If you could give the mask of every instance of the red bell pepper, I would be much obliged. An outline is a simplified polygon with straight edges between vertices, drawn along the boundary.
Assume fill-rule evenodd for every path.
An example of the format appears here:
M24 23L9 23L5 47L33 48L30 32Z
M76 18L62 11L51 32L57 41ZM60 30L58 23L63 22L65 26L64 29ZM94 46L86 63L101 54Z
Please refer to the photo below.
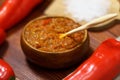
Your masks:
M114 39L109 39L105 41L104 41L89 58L74 71L69 75L62 80L113 80L119 73L120 75L120 42Z
M0 59L0 80L15 80L15 76L14 72L9 64L4 61L5 60Z
M6 30L10 28L20 21L21 20L26 16L27 16L28 13L37 5L43 1L41 0L5 0L0 8L0 28L4 30ZM1 36L3 36L1 33L0 35L0 41L3 41L4 40ZM0 42L0 44L1 43L3 42Z

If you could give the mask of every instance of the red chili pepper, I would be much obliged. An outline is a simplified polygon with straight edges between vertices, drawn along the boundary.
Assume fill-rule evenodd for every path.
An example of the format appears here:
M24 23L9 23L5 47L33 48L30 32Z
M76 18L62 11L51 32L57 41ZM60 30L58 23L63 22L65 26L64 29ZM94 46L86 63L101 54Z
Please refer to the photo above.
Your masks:
M5 60L0 59L0 80L15 80L15 76L14 72L9 64L4 61Z
M5 1L0 9L0 28L3 28L4 30L8 29L14 25L26 16L34 7L35 6L41 2L43 0L5 0Z
M113 80L120 72L120 42L114 39L109 39L105 41L104 41L96 50L91 56L90 58L89 58L74 71L69 75L62 80Z
M20 21L21 20L26 16L27 16L28 13L37 5L41 2L43 1L41 0L5 0L0 8L0 29L1 27L0 32L0 45L2 43L5 37L4 38L5 32L3 31L9 29L10 28ZM3 30L1 30L2 28Z
M0 43L1 45L4 41L6 37L6 34L3 29L0 28Z

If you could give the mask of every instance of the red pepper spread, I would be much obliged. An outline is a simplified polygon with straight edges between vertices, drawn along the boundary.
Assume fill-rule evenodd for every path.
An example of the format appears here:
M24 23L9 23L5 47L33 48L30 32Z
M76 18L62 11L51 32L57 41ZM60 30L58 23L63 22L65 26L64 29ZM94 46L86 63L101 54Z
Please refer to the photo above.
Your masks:
M63 51L68 50L76 46L82 42L85 34L85 31L81 31L70 35L65 37L65 38L60 39L59 36L62 33L64 33L75 28L80 26L79 24L74 22L73 20L67 18L59 17L53 17L55 18L51 17L53 18L48 18L40 19L36 20L31 23L25 28L25 32L24 33L26 41L32 46L40 50L50 52L59 52Z

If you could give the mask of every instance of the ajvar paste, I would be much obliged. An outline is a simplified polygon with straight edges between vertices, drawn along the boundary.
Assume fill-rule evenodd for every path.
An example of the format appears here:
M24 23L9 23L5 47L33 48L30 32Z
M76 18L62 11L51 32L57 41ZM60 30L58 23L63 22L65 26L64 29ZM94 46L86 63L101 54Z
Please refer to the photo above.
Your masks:
M85 34L85 31L80 31L73 34L67 36L61 39L59 37L60 34L63 33L64 33L80 26L81 25L68 18L60 17L47 17L49 18L38 19L29 24L25 29L24 34L25 40L33 47L37 48L39 50L50 52L60 52L68 50L73 48L82 42Z

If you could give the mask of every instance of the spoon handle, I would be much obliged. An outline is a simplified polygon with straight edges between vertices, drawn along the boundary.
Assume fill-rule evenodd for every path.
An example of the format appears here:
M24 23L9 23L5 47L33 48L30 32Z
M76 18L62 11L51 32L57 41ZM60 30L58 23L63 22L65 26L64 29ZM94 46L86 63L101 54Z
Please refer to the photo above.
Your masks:
M67 34L71 34L78 31L90 28L95 26L96 25L97 25L110 20L114 18L115 20L115 16L116 18L118 14L116 13L112 13L114 14L109 14L99 18L95 19L88 23L79 27L72 30L66 33Z
M81 30L83 30L94 27L94 26L102 23L105 22L115 19L118 15L117 13L111 13L113 14L109 14L101 17L93 20L86 24L72 30L60 35L60 38L62 38L66 36L67 35L77 32ZM99 27L100 27L100 26L99 25Z

